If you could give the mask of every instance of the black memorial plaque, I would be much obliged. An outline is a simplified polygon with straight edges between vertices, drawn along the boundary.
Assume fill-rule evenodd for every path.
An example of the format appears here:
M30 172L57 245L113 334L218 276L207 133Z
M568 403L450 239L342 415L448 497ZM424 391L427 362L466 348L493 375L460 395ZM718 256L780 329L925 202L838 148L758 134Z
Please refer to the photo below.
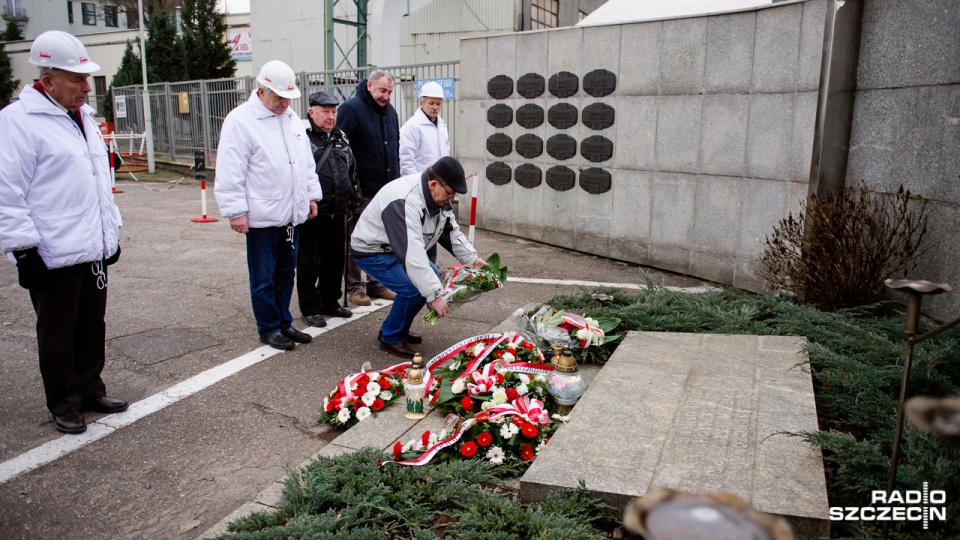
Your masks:
M507 99L513 92L513 79L506 75L497 75L489 80L487 86L488 94L495 99Z
M546 173L546 184L557 191L566 191L572 189L576 184L575 172L568 167L562 166L553 166Z
M516 114L516 120L518 124L527 129L533 129L542 125L544 121L544 109L538 105L532 104L525 104L517 109Z
M613 150L613 143L608 139L598 135L585 138L581 143L581 155L588 160L592 162L600 162L605 161L611 158Z
M567 103L559 103L550 108L547 115L548 121L552 126L558 129L566 129L575 125L578 120L578 110L574 106Z
M605 129L613 125L615 117L615 111L611 106L601 103L594 103L582 109L581 116L581 122L586 126L592 129L597 130Z
M559 98L565 98L576 94L579 88L579 77L575 74L567 71L563 71L551 76L548 85L550 93Z
M505 185L511 182L512 171L509 165L502 162L495 162L488 165L486 169L486 176L489 181L496 185Z
M500 133L496 133L488 137L486 146L488 151L493 155L499 157L503 157L511 153L513 145L512 139L507 135Z
M539 186L542 181L542 172L540 168L531 164L523 164L516 167L515 176L517 183L526 188L533 188Z
M493 126L497 128L503 128L510 125L513 120L513 109L507 105L503 104L497 104L490 107L487 111L487 121Z
M594 194L600 194L609 191L611 187L611 174L604 169L596 168L589 168L582 171L580 175L580 187L589 193Z
M616 87L616 75L607 70L599 69L591 72L584 76L583 85L584 91L590 95L596 97L603 97L609 95L615 91Z
M517 82L517 91L522 97L530 99L539 97L544 93L546 82L543 76L535 73L529 73L519 78Z
M552 157L558 160L564 160L572 158L576 155L577 143L576 139L565 134L558 134L549 138L546 145L547 153ZM549 175L548 182L549 184Z
M543 141L540 137L532 134L524 134L516 139L515 148L517 153L523 157L529 159L533 159L542 155L544 146Z

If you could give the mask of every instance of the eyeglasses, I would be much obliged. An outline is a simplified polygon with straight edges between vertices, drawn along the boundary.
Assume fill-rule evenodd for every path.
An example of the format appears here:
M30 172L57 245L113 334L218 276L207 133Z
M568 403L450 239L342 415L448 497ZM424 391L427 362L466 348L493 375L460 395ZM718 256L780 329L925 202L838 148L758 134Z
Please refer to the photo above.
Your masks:
M446 194L449 199L449 197L453 197L456 195L456 191L452 190L446 185L442 182L438 180L438 184L444 189Z

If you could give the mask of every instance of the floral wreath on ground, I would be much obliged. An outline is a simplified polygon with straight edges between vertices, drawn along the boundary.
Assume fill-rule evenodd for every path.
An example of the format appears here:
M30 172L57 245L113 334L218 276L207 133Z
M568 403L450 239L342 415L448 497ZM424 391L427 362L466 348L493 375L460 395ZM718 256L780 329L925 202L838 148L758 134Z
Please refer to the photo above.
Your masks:
M369 363L365 364L360 373L355 373L341 380L337 387L324 400L322 413L317 423L328 423L338 427L348 428L369 417L403 395L403 378L410 362L388 367L380 371L369 371Z

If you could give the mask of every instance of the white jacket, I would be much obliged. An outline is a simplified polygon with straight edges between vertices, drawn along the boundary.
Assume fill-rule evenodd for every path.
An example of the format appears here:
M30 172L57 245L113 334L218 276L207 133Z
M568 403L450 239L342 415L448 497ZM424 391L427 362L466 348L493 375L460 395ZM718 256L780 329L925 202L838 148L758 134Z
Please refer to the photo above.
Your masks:
M430 120L420 107L400 129L399 154L401 176L413 174L422 172L442 157L450 156L450 146L448 132L445 122L438 114L436 127Z
M255 90L248 101L233 109L225 118L218 147L214 191L221 214L229 219L247 215L249 227L259 228L301 224L306 221L309 210L309 202L321 200L322 194L309 141L302 121L289 107L282 115L276 115L264 106Z
M48 268L54 269L111 257L117 251L119 230L122 225L120 213L113 199L108 153L98 125L91 116L93 109L85 104L81 109L84 131L60 108L31 86L27 86L19 93L19 100L0 111L0 236L0 246L13 262L11 252L36 247Z

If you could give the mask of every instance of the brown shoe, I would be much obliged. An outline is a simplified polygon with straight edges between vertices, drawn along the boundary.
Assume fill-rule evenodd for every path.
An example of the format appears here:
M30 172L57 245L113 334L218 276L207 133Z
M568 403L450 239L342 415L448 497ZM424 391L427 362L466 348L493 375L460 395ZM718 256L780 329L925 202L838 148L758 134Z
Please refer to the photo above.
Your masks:
M350 295L349 300L354 304L358 306L371 306L371 299L366 293L362 292L356 294Z
M386 288L382 288L378 290L367 294L372 298L379 298L387 300L394 300L396 297L396 293Z
M407 338L407 342L411 344L421 344L423 340L421 334L416 333L412 331L408 331Z
M380 349L393 355L405 358L413 358L417 352L407 343L405 342L397 344L392 344L380 342Z

